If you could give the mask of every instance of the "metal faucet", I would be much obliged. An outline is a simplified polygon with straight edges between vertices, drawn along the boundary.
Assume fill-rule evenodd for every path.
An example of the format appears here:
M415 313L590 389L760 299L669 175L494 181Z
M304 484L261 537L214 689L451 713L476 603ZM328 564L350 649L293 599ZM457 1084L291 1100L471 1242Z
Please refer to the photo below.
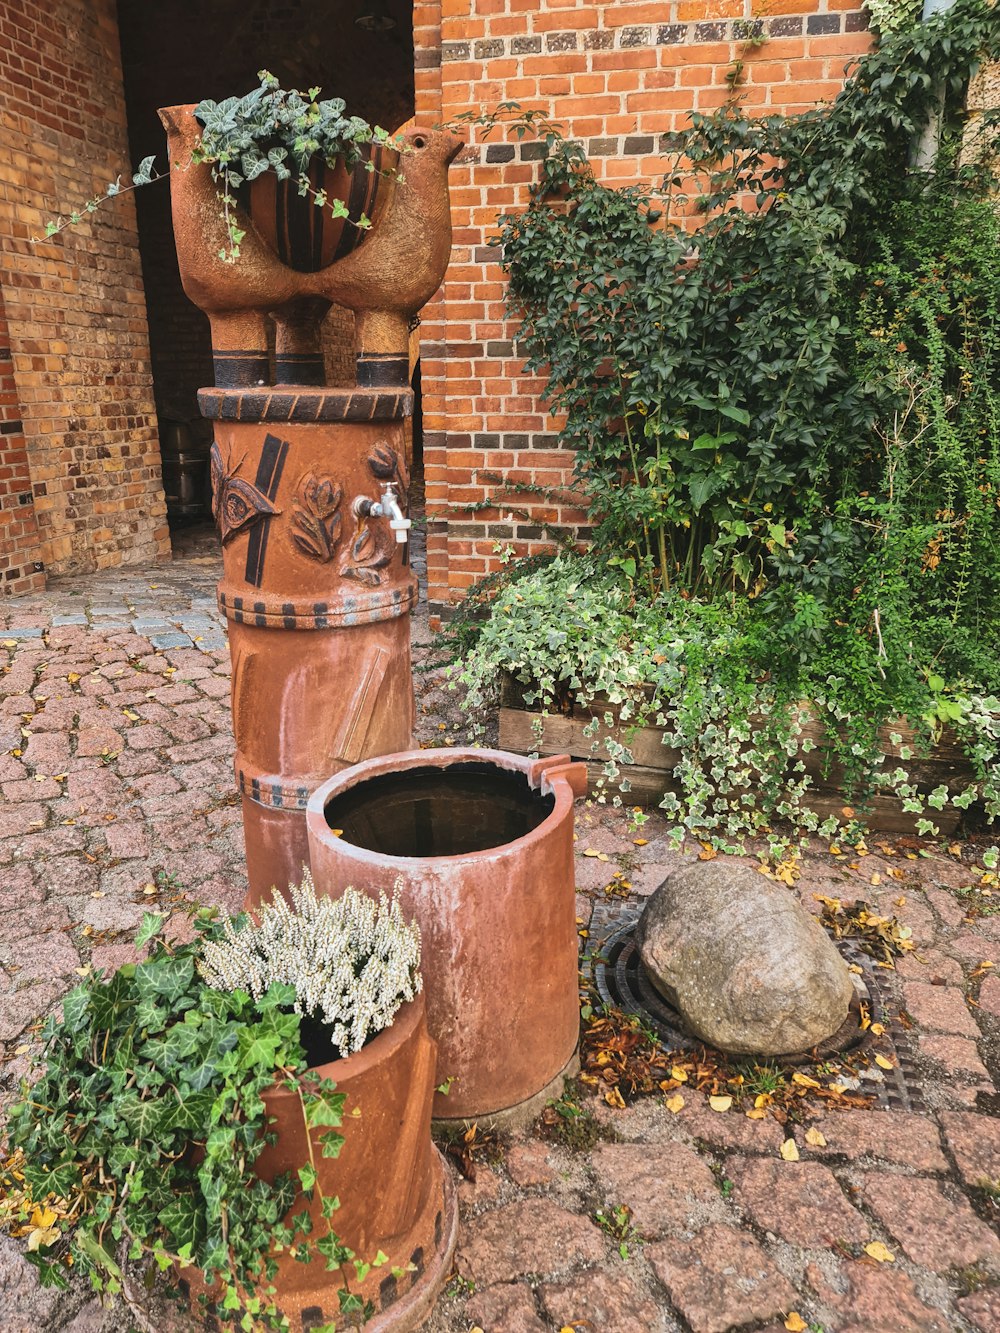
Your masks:
M366 512L373 517L389 517L389 526L394 533L397 544L406 544L408 538L407 533L411 526L411 522L404 514L400 507L395 485L387 482L384 487L379 501L371 502Z

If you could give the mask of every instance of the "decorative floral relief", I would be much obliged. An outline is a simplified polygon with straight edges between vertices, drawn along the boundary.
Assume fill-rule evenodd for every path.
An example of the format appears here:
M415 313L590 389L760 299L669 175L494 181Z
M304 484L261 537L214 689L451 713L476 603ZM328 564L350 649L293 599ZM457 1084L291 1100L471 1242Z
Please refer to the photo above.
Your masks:
M342 489L329 478L320 478L309 472L300 481L293 506L291 533L293 541L305 554L326 564L332 559L341 534L342 520L339 510L343 494Z
M381 480L391 480L396 476L398 465L398 456L395 450L384 440L378 440L370 451L368 457L368 465L374 476Z
M372 588L382 583L381 570L390 564L395 554L396 544L391 533L383 523L371 528L366 514L361 514L341 568L341 575ZM404 510L407 502L407 477L404 466L396 450L385 440L378 440L369 451L367 458L368 467L374 477L381 482L395 482Z
M212 486L212 511L220 530L222 544L226 544L242 531L253 524L280 512L256 486L236 475L245 460L246 455L227 473L218 443L213 443L210 454Z

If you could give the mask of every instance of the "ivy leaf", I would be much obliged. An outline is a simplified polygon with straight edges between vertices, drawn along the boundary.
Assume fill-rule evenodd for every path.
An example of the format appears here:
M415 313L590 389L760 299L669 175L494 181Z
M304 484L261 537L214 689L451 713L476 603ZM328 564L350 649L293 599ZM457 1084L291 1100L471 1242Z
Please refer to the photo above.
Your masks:
M136 186L140 186L151 183L152 178L152 172L155 161L155 155L151 155L144 158L135 172L132 177L133 182Z
M343 1110L346 1098L343 1093L335 1093L331 1090L320 1089L308 1093L305 1098L305 1120L308 1128L323 1126L339 1127L343 1121Z
M165 1108L163 1102L141 1099L134 1094L127 1094L119 1098L116 1110L118 1119L128 1127L131 1136L135 1139L149 1139L153 1137L163 1118Z
M135 948L139 949L162 932L167 918L166 914L145 912L141 924L135 938Z
M175 1003L187 991L194 973L194 959L190 956L174 956L169 958L152 960L137 966L135 974L135 988L140 999L162 1000L169 1005Z

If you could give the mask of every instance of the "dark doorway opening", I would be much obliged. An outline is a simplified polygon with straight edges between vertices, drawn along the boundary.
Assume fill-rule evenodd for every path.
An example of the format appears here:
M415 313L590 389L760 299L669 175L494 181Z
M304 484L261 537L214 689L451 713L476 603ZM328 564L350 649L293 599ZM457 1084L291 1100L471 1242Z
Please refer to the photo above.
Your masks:
M392 131L412 116L414 104L412 6L405 0L216 0L174 0L160 5L146 0L119 0L118 7L130 149L133 162L155 153L159 170L166 169L165 137L156 109L243 94L258 84L258 72L266 68L286 87L321 87L325 96L343 96L349 111ZM213 382L208 320L182 290L174 249L167 181L136 190L135 198L148 317L154 389L172 534L207 519L207 455L212 429L198 414L196 390ZM326 319L324 349L329 384L349 382L353 376L353 316L335 308Z

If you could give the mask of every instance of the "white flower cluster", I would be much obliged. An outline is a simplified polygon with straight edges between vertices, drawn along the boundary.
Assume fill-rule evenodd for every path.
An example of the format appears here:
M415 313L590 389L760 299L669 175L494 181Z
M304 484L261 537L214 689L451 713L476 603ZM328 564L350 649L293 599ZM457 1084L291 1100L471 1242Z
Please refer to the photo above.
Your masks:
M350 887L337 899L317 895L308 870L300 886L290 885L291 906L279 895L258 910L258 923L250 922L237 931L227 919L223 941L206 942L198 970L212 988L223 990L243 989L259 1000L275 982L294 985L297 995L295 1010L330 1025L332 1041L343 1057L362 1048L367 1040L389 1026L402 1002L410 1000L421 990L419 928L404 921L397 896L398 882L391 900L381 893L378 901Z

